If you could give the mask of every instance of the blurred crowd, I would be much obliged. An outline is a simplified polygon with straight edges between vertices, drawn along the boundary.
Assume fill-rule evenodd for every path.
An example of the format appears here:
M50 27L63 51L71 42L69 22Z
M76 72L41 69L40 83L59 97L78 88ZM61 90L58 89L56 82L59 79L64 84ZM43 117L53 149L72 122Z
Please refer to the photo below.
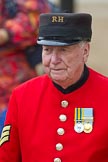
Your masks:
M41 62L41 46L39 46L36 42L37 37L38 33L39 17L40 13L52 12L51 11L51 4L49 4L47 0L0 0L0 134L2 129L5 116L8 105L9 98L13 89L14 88L20 84L27 80L43 73Z

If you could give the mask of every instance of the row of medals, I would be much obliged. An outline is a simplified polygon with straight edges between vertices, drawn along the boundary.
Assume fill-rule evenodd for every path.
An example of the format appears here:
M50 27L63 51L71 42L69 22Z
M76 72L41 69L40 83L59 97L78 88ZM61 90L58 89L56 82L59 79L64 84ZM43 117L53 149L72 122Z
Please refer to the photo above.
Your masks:
M74 130L78 133L82 133L83 132L88 133L92 132L93 126L92 127L93 123L93 114L92 116L93 112L92 114L93 110L92 108L86 108L82 109L84 110L84 112L89 112L88 115L89 116L83 117L87 119L83 120L83 123L82 120L78 120L77 117L78 108L75 108L75 111L77 111L75 114L75 119L76 117L75 122ZM62 107L67 107L68 106L68 102L66 101L62 101ZM82 112L82 110L80 107L79 110L81 110ZM81 113L80 111L79 115Z
M93 128L91 123L87 122L84 123L80 122L76 122L75 127L74 125L74 130L78 133L83 133L81 132L90 133L91 132Z

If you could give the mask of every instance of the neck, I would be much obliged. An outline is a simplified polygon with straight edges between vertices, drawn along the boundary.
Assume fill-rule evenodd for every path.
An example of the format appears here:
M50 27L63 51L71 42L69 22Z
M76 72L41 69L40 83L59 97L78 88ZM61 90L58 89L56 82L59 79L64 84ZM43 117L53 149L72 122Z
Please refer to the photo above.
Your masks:
M66 88L65 88L58 84L53 82L54 86L63 93L66 94L71 92L79 88L85 83L88 78L89 74L89 71L87 67L86 66L85 64L84 69L81 76L80 76L79 80L78 80L74 83L70 85Z
M68 88L69 86L73 85L82 77L84 70L84 66L80 67L74 74L72 78L72 76L69 76L69 78L65 80L61 81L60 79L60 82L55 80L54 82L60 86L64 89Z

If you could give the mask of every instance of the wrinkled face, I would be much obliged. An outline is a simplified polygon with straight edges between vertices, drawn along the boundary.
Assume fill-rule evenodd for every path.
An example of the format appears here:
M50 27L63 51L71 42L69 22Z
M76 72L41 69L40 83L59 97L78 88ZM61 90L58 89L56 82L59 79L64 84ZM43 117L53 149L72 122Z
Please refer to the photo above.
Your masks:
M68 86L73 84L80 78L84 68L84 64L87 60L89 52L89 43L85 42L81 42L79 43L74 45L66 46L43 46L42 57L43 65L46 73L51 77L54 82L60 85L64 88L68 87Z

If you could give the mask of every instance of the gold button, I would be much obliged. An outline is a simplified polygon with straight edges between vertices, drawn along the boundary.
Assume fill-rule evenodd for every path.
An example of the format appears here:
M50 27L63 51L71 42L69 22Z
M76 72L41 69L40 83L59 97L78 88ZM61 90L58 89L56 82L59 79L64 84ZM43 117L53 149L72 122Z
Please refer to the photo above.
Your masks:
M61 159L60 158L56 158L55 157L54 162L61 162Z
M63 128L59 128L58 127L57 132L59 135L63 135L65 132Z
M68 101L64 100L62 102L61 100L61 105L64 109L65 108L68 106Z
M61 143L57 143L56 146L56 150L61 151L63 149L63 145Z
M60 121L65 122L67 120L67 116L63 114L62 113L59 117Z

